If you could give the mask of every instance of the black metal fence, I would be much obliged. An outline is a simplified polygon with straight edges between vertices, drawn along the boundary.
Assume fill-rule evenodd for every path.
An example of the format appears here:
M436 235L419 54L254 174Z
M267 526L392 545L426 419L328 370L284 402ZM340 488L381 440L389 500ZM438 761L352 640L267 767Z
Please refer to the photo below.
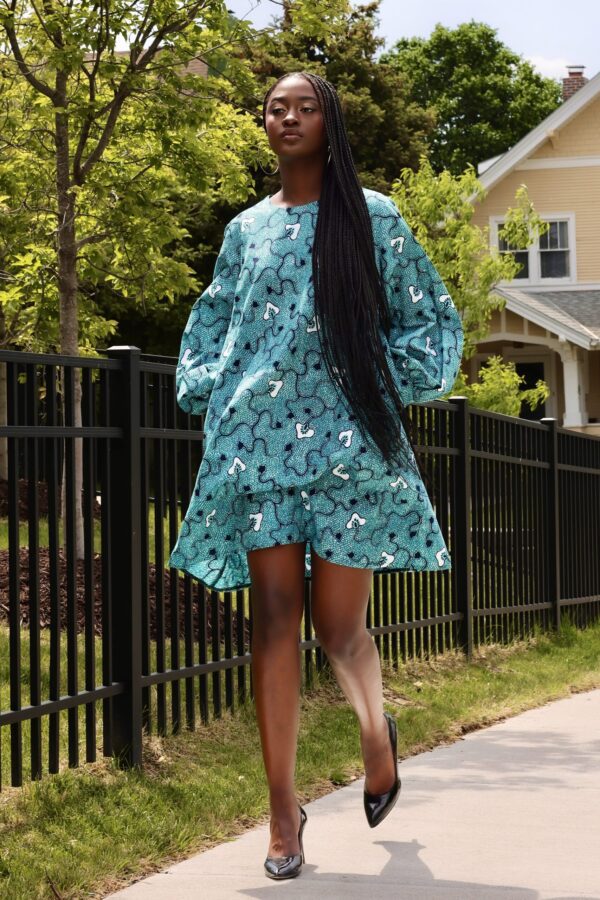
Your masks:
M250 655L252 620L249 590L219 593L165 565L190 499L202 452L201 420L186 415L176 406L173 358L145 357L135 347L113 347L100 359L0 351L0 417L4 390L7 421L0 420L0 464L4 452L8 471L0 495L0 783L22 784L25 757L33 780L42 777L44 753L48 773L79 764L82 749L88 762L115 753L122 765L141 765L143 733L167 734L209 719L252 698ZM470 408L464 397L410 407L432 488L431 498L452 559L452 569L439 572L376 572L366 618L382 659L397 667L401 660L462 648L470 656L474 644L509 640L556 626L565 607L579 627L597 618L600 602L600 439L557 427L556 420L529 421ZM305 688L327 661L311 627L309 579L305 583L305 612L300 637ZM76 454L81 453L82 543L78 559ZM75 397L81 384L81 425Z

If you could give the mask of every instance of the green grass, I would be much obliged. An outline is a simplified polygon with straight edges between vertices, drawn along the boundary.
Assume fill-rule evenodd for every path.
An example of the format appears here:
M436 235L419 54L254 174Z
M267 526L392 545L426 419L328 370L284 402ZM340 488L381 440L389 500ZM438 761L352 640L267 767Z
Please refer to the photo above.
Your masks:
M269 810L267 788L253 703L249 702L234 714L176 735L144 738L144 771L121 771L113 760L101 758L98 762L44 777L21 788L5 788L0 795L0 894L3 898L102 897L128 883L268 820ZM600 623L578 631L566 619L560 634L538 634L509 646L489 645L477 650L470 664L459 653L449 652L425 661L415 660L401 666L399 671L384 666L385 706L398 717L399 756L405 757L456 738L469 731L573 692L600 687ZM330 675L322 674L313 691L302 696L296 776L297 796L303 803L363 775L358 727L354 713ZM3 756L9 751L7 728L2 741Z

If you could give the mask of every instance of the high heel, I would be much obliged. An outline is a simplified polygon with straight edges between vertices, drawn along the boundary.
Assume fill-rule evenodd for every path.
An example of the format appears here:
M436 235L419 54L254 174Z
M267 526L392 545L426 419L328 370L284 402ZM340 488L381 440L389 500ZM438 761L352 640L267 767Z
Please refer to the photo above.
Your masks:
M303 807L299 805L301 816L301 822L298 834L301 853L289 856L275 857L267 856L264 863L265 872L268 877L275 879L284 879L297 876L300 872L303 864L305 860L303 846L303 832L304 826L307 820L307 814Z
M384 712L388 725L390 739L396 770L396 775L394 783L390 789L380 794L371 794L364 790L364 809L369 824L372 828L379 824L390 812L397 800L400 792L401 783L398 771L397 748L397 728L395 719L388 713Z

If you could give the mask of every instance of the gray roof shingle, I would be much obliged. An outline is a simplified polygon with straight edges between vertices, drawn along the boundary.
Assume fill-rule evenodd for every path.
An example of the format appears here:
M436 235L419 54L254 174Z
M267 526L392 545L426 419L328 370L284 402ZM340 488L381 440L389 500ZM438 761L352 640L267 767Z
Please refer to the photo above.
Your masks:
M572 329L584 338L584 343L593 347L600 339L600 289L563 290L559 291L528 291L524 288L506 287L496 288L494 292L518 302L521 308L529 308L531 312L560 326Z

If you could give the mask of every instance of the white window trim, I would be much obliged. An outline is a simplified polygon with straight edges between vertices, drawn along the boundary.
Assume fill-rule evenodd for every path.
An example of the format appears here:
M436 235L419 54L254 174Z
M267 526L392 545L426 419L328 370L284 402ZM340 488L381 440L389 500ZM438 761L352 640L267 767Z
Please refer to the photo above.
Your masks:
M516 278L510 281L502 281L498 283L499 287L513 287L524 286L553 287L577 284L575 232L575 213L558 213L545 213L539 217L545 221L566 220L568 225L569 257L569 269L570 273L569 277L553 278L542 278L540 273L539 244L539 237L527 249L529 256L529 278ZM498 227L505 222L506 216L490 216L489 222L491 246L499 252L499 246Z

